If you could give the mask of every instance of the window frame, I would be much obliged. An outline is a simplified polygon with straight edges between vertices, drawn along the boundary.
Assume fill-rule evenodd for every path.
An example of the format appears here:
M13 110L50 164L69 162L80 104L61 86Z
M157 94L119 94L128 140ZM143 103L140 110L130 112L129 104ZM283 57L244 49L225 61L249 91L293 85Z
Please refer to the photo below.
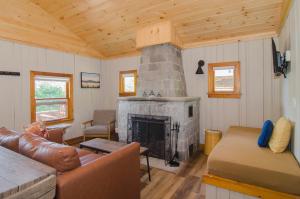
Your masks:
M137 74L137 70L128 70L126 71L120 71L119 74L119 96L123 97L126 96L134 96L136 95L137 85L137 79L138 75ZM125 92L125 88L123 75L127 75L125 74L133 74L134 76L134 92Z
M73 105L73 74L58 73L46 72L35 71L31 71L30 74L30 89L31 109L31 122L35 122L36 120L36 107L35 88L35 77L37 76L56 77L64 77L70 79L67 83L66 91L66 95L68 110L68 116L67 118L57 119L58 120L45 121L45 124L48 125L61 124L59 123L71 122L74 120Z
M240 62L238 61L234 61L230 62L212 63L210 63L208 65L208 97L211 98L240 98ZM215 75L214 68L219 67L229 67L232 66L234 67L234 90L232 91L215 91Z

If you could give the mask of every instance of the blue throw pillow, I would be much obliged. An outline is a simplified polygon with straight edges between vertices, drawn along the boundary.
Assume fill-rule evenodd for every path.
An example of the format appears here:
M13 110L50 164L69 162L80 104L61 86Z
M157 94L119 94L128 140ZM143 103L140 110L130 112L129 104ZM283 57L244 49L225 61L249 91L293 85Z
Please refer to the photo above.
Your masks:
M272 121L268 120L266 121L265 121L261 131L261 133L258 139L258 145L261 147L267 147L268 145L269 140L271 137L273 129L273 125Z

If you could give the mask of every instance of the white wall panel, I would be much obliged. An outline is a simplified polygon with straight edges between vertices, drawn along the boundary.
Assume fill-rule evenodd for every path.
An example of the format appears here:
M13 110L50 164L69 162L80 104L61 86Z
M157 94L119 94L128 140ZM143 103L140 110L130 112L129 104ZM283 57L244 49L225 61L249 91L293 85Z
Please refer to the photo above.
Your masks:
M300 128L299 126L300 120L300 60L300 2L299 1L293 1L293 5L285 24L280 34L279 41L279 46L282 53L287 50L291 50L291 63L290 63L286 79L282 79L282 100L281 102L283 114L288 118L295 123L294 132L292 138L292 150L299 162L300 162Z
M4 126L18 131L22 130L23 126L30 122L30 70L63 73L70 73L74 75L74 120L72 128L67 131L66 138L76 137L82 134L80 126L81 122L87 119L91 119L93 110L101 107L101 89L80 89L80 72L95 72L99 73L101 71L100 60L89 58L52 50L17 44L9 41L0 41L0 70L16 71L21 72L21 76L19 77L0 76L0 126Z
M200 108L200 141L204 144L204 129L218 129L224 132L231 125L240 125L254 127L261 127L264 119L271 119L275 122L281 114L280 109L280 79L273 78L271 48L271 39L261 39L257 40L245 41L213 46L183 50L182 54L184 70L186 81L188 96L197 96L201 97ZM241 61L241 99L226 99L208 98L207 95L208 90L207 85L207 64L215 62L222 62L226 61ZM116 104L116 99L118 95L118 75L120 70L136 69L139 65L139 57L131 57L129 58L117 59L113 60L103 61L104 87L104 102L103 106L109 108L115 108ZM203 68L205 74L201 75L195 74L200 58L206 62Z
M201 129L200 136L201 143L204 143L204 128L223 130L223 132L231 125L240 125L258 127L262 125L263 120L269 118L275 120L280 116L280 79L274 79L272 75L270 39L256 40L244 42L237 42L228 44L183 50L183 62L186 79L187 89L188 96L201 96L200 109L200 125ZM74 137L81 135L80 122L91 118L93 110L98 108L115 109L118 95L119 71L126 70L137 69L140 63L140 56L101 61L94 59L61 52L45 49L16 44L12 42L0 41L0 68L3 69L20 71L22 75L14 80L10 80L5 76L3 82L15 82L10 84L11 88L1 86L1 91L6 89L16 91L8 96L6 100L11 102L14 97L14 105L10 108L7 106L3 107L3 111L0 115L1 125L14 127L15 129L19 130L30 121L29 76L30 70L58 72L70 73L74 74L74 108L75 120L72 128L67 132L67 138ZM207 64L212 62L237 61L238 59L241 63L241 92L242 94L240 99L215 99L207 97ZM80 89L80 72L100 72L101 76L101 89ZM200 75L195 75L199 59L203 59L206 63L203 69L206 74ZM5 115L11 115L12 119L4 120Z
M104 61L102 62L103 64L103 84L105 96L104 94L103 99L103 106L110 109L114 109L116 108L117 98L119 94L119 71L124 70L130 70L137 69L139 65L140 61L140 57L139 56L135 56L133 57L123 58Z
M225 189L211 185L209 185L205 184L206 192L205 198L208 199L258 199L258 197L251 196L240 193Z

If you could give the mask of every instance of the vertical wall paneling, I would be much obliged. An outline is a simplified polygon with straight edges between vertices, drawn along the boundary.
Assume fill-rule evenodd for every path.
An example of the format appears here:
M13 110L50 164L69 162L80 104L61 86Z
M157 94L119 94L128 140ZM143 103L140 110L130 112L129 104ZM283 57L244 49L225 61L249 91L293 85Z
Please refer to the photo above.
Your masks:
M206 197L208 199L217 199L217 187L206 184L205 186L206 190L205 198Z
M204 144L204 129L217 129L225 132L230 125L238 125L254 127L261 127L264 120L269 119L276 121L281 114L280 105L281 98L280 97L280 78L274 78L272 69L271 38L265 39L252 40L199 48L187 49L182 51L184 71L185 75L188 96L196 96L201 97L200 106L200 141ZM240 61L241 65L241 99L231 99L207 98L207 63L222 62L225 61ZM107 108L116 108L116 99L118 96L118 72L122 70L137 69L140 63L139 56L126 58L103 61L102 68L104 76L104 87L103 89L105 94L102 99L102 105ZM204 69L204 74L200 75L195 74L200 59L205 61Z
M247 89L246 87L247 93L247 126L260 127L262 123L263 119L263 57L264 59L263 50L263 40L257 40L255 41L248 41L246 45L247 45L247 60L246 67L247 83L246 81Z
M222 114L224 122L225 125L221 128L224 132L229 125L240 125L240 118L239 114L240 104L240 99L224 99L223 108L223 113L227 113L226 114ZM229 61L237 61L239 60L239 56L238 43L234 43L230 44L225 44L223 48L224 54L224 58L223 60L224 62Z
M221 188L217 187L217 199L230 199L230 194L229 196L230 192L231 191Z
M295 125L294 132L292 138L292 150L296 158L300 163L300 129L299 125L300 119L300 60L300 12L300 1L293 1L293 4L291 10L284 26L280 34L279 41L279 46L282 53L287 50L291 50L291 63L290 63L286 79L282 79L282 99L281 101L282 111L285 117L289 118Z
M273 78L271 55L270 39L262 39L258 40L244 41L227 44L183 50L183 63L187 87L187 92L189 96L197 96L201 97L200 107L200 137L201 143L204 143L204 129L218 129L224 132L231 125L239 125L256 127L260 127L264 119L271 118L274 122L280 115L280 105L281 101L280 96L280 78ZM19 130L30 121L29 90L29 70L35 70L70 73L74 74L74 108L75 120L72 127L68 132L66 136L67 138L81 135L80 122L91 118L94 109L104 108L115 109L118 95L118 77L119 71L124 70L137 69L140 63L140 56L100 61L99 60L52 50L21 45L6 41L0 41L0 68L4 70L16 70L22 73L21 77L0 77L1 84L0 90L4 92L15 90L4 97L1 98L1 110L5 110L0 115L1 125ZM212 62L233 61L238 60L241 62L241 99L216 99L207 97L207 64ZM80 89L80 72L99 72L101 75L101 89ZM197 64L200 59L204 60L206 64L203 68L205 74L201 75L196 75ZM5 103L10 103L10 105L4 106ZM14 103L10 102L14 99Z
M247 73L247 59L246 42L240 42L239 45L239 53L238 51L240 64L241 65L240 72L241 92L240 105L239 109L240 125L243 126L247 126Z
M79 125L82 121L91 119L93 110L101 107L101 103L102 89L80 89L80 72L101 72L100 60L52 50L17 44L13 42L0 40L0 70L16 71L21 72L21 77L0 76L0 90L1 94L0 103L0 125L14 130L21 131L26 124L30 123L30 95L29 76L31 70L64 73L70 73L74 75L74 121L71 128L66 134L66 138L70 138L79 136L83 133Z
M101 63L103 63L102 67L103 73L103 84L105 96L104 94L103 98L103 102L102 104L105 108L114 109L116 108L117 98L119 94L119 72L121 71L137 69L140 63L140 57L138 56L133 56L135 57L122 58L109 60L105 60Z
M251 196L240 193L225 189L221 188L211 185L209 185L205 184L206 190L206 199L258 199L258 197Z
M238 125L254 127L261 127L264 119L272 119L274 122L280 115L280 109L273 106L275 102L280 101L280 97L275 91L280 89L280 79L273 79L271 49L271 39L260 40L242 41L229 44L184 50L183 53L183 62L187 83L188 94L191 96L201 96L201 114L203 115L200 119L201 130L200 139L202 143L204 140L204 128L218 129L224 132L231 125ZM237 61L241 61L241 99L221 99L207 98L207 70L205 75L195 75L190 68L196 69L196 63L191 60L205 59L206 64L203 70L207 69L207 64L212 62ZM199 76L198 82L194 82L193 76ZM263 94L265 90L267 94Z

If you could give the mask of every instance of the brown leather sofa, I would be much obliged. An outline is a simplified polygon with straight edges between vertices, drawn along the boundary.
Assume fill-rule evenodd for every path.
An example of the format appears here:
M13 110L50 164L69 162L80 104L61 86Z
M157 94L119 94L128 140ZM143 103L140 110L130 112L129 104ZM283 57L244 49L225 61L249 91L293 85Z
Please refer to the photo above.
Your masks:
M57 172L57 179L56 198L61 199L140 199L140 178L139 143L132 143L113 153L105 155L96 154L89 151L51 142L39 136L27 133L23 134L17 134L6 129L0 128L0 145L43 163L56 168Z

